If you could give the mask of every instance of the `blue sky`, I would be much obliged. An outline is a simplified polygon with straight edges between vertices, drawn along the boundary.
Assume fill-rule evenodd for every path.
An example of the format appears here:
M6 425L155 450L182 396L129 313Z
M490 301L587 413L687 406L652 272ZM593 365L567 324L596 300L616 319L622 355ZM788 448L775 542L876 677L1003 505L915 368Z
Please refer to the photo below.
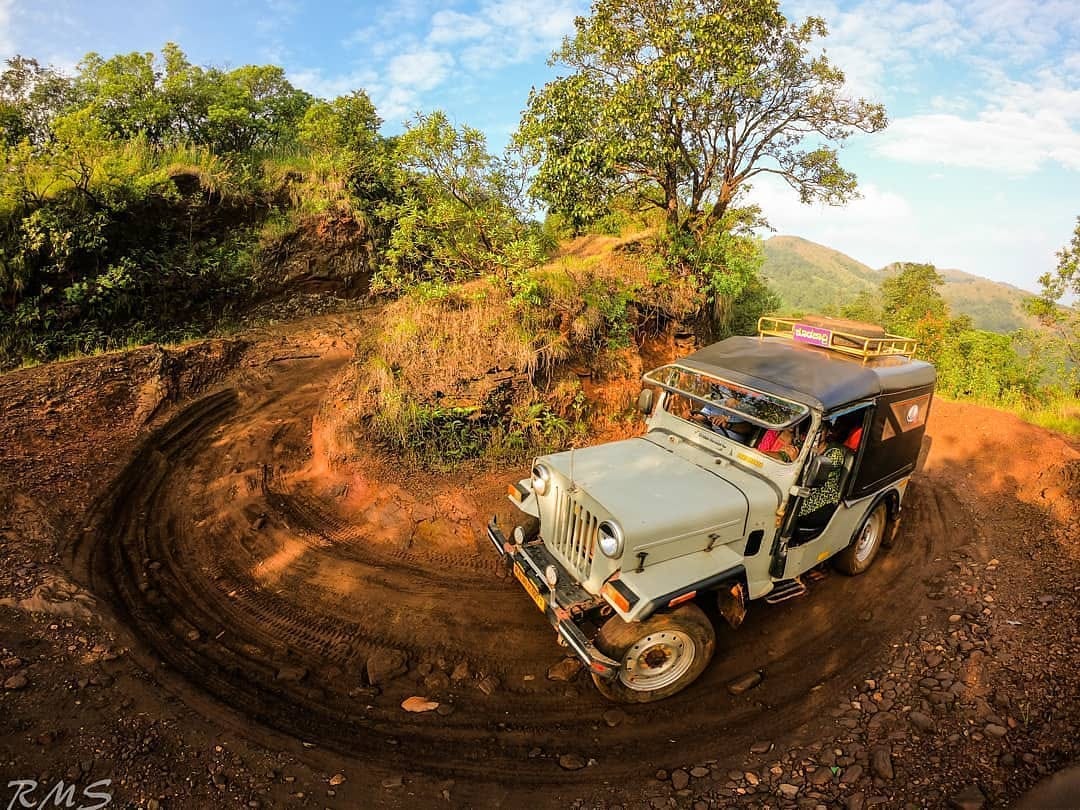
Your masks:
M761 184L752 191L777 232L795 234L827 244L875 267L897 260L928 261L1034 289L1038 275L1054 267L1054 253L1067 242L1080 209L1080 17L1076 0L854 0L850 2L787 0L783 7L789 17L823 16L831 29L824 48L846 72L851 91L886 103L892 124L884 133L850 139L843 151L844 163L858 174L864 198L843 208L804 207L785 186ZM195 63L231 66L271 62L283 65L296 85L328 98L361 86L369 92L392 133L415 111L443 108L457 121L480 127L498 149L514 129L529 90L554 76L545 59L588 5L577 0L402 0L393 4L286 0L91 2L84 0L0 0L0 56L21 53L68 69L91 49L105 55L134 50L158 50L165 41L177 41Z

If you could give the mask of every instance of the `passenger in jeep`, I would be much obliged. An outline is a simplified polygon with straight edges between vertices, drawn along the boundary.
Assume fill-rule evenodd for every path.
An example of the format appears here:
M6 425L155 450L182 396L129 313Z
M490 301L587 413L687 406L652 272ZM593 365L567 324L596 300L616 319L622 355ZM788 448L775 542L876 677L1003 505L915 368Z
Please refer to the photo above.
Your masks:
M799 513L799 524L804 527L823 526L827 523L838 505L841 497L841 482L848 456L853 456L852 451L841 443L843 436L837 425L831 425L823 431L815 452L831 462L833 466L823 483L812 488L802 503Z
M794 431L791 427L780 431L773 429L766 431L757 447L759 451L771 457L787 463L795 461L799 453L799 448L796 443Z
M765 431L755 446L757 450L775 459L788 463L794 462L798 457L809 426L809 420L805 419L792 426L781 430L771 429Z
M754 426L745 420L731 415L711 405L705 405L693 415L693 419L708 426L715 432L744 444L748 444L755 430ZM735 398L731 397L725 400L725 405L731 408L736 408L740 402Z
M665 407L668 412L744 444L749 444L757 429L750 423L738 417L733 416L713 405L696 403L685 397L669 394ZM736 399L730 398L724 402L731 408L739 403Z

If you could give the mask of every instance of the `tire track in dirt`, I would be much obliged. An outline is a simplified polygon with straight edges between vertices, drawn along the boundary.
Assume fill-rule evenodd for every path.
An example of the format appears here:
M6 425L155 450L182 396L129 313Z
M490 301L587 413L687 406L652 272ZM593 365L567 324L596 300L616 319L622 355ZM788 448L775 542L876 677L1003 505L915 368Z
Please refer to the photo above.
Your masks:
M909 635L929 605L924 584L945 548L964 543L968 528L947 529L944 514L964 515L952 493L914 483L898 540L862 578L827 576L804 598L774 606L755 604L738 632L718 625L718 655L700 680L685 692L657 705L623 707L628 719L616 728L607 728L600 717L611 706L583 682L570 687L545 680L544 672L562 656L549 626L478 541L437 548L376 538L361 516L344 514L305 470L312 421L327 385L345 357L302 361L193 402L149 437L107 495L102 497L73 553L75 564L132 635L139 660L199 710L226 714L241 730L255 738L303 740L366 764L517 786L574 785L614 780L657 764L740 753L753 738L775 739L798 727L832 722L821 715L892 639ZM413 671L375 692L362 685L364 662L378 650L407 652ZM489 696L476 687L478 678L431 689L420 685L419 662L446 673L465 662L473 674L495 675L501 685ZM455 707L449 716L404 714L398 704L411 694L428 694ZM765 671L764 683L743 697L731 697L725 684L752 669ZM560 770L554 760L569 750L597 759L595 766L573 774ZM262 514L267 525L253 531L251 518Z

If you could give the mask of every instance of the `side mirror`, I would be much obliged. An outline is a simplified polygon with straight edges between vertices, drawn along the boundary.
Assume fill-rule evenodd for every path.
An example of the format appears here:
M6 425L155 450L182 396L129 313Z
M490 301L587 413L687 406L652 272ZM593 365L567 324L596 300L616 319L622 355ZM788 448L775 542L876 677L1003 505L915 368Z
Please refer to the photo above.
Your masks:
M805 486L812 487L816 487L825 483L829 474L837 469L837 465L829 459L820 455L814 455L809 461L807 465L807 471L804 477Z
M651 414L654 404L654 390L647 388L641 391L637 400L637 408L643 415L647 416Z

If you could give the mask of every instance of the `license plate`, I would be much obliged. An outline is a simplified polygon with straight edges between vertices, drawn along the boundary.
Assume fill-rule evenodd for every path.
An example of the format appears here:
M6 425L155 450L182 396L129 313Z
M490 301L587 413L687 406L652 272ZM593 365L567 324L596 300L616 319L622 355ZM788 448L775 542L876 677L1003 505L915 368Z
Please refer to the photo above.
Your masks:
M523 587L530 596L536 605L542 612L546 612L547 604L546 599L541 594L533 582L526 574L523 568L519 563L514 562L514 574Z

